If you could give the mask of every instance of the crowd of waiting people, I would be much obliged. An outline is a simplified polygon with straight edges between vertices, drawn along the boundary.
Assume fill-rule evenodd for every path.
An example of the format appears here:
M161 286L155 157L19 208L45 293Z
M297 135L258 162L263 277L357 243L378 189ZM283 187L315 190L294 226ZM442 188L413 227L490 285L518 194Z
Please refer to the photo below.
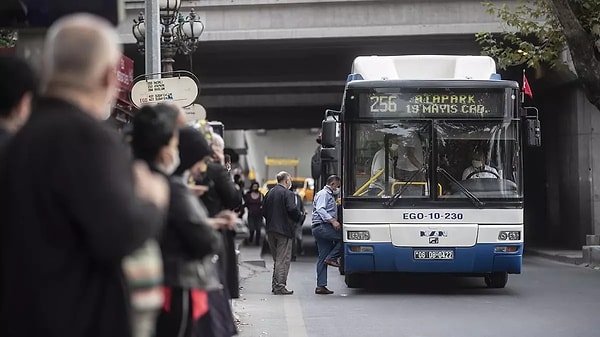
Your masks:
M302 199L294 192L289 172L277 173L278 185L263 197L254 181L246 193L241 179L230 175L231 162L224 153L224 140L206 124L195 127L188 126L180 108L169 104L147 105L136 112L129 128L120 134L103 122L110 116L117 92L116 68L122 51L116 30L104 19L88 14L72 14L55 21L46 34L39 73L32 70L29 63L15 56L0 56L0 168L0 336L101 337L228 337L238 334L229 299L239 297L239 279L234 240L243 213L247 210L249 233L246 243L260 245L264 217L266 224L267 240L274 259L272 293L278 295L293 294L285 285L290 263L302 249L302 224L306 216ZM332 177L317 195L312 221L319 252L317 294L332 294L326 287L326 265L339 266L340 225L336 218L335 196L339 193L340 178Z
M240 296L233 240L238 223L242 196L226 168L223 139L209 129L185 126L185 118L178 107L166 104L143 107L136 113L129 133L120 135L102 121L110 115L117 91L116 69L121 52L118 34L105 20L88 14L75 14L57 20L47 32L39 75L35 74L28 63L14 56L1 56L0 61L0 90L4 96L0 103L0 274L0 336L109 336L113 337L128 336L232 336L237 333L229 299Z

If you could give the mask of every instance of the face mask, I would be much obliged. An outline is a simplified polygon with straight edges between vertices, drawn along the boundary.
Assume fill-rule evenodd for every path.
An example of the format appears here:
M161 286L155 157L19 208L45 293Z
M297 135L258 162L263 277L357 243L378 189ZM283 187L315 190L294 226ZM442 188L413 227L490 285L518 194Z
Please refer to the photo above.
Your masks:
M178 168L180 164L180 159L179 152L180 151L176 150L171 153L173 159L170 165L165 168L165 174L170 175Z
M391 144L389 148L390 150L394 152L398 150L399 146L398 144Z
M473 160L472 162L472 166L476 168L480 168L484 165L483 164L481 161L477 160Z
M104 115L102 116L101 117L102 120L108 120L112 114L114 108L112 104L107 104L106 106L106 110L104 111Z
M332 190L333 195L337 195L336 196L340 194L340 188L338 187Z
M114 109L116 104L117 90L118 89L114 88L113 89L109 91L109 94L106 100L106 106L105 108L104 115L100 117L101 119L106 120L110 118Z

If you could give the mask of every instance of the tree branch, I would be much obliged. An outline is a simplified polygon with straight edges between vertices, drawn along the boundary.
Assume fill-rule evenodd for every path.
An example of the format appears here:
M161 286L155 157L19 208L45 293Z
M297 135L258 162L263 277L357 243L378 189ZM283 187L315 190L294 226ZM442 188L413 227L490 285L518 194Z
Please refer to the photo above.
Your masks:
M567 43L578 77L582 84L584 90L589 101L593 104L600 110L600 63L596 57L594 40L592 36L588 34L581 24L567 0L550 0L554 12L560 23L563 28Z

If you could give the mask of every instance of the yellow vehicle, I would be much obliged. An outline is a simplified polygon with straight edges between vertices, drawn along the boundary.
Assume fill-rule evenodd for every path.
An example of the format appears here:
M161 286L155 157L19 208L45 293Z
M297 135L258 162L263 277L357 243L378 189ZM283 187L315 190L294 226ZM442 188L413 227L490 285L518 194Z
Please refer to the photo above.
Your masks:
M298 193L304 202L313 201L314 195L314 180L311 178L296 177L292 177L292 183ZM272 187L273 187L277 184L277 180L267 180L259 190L264 196Z

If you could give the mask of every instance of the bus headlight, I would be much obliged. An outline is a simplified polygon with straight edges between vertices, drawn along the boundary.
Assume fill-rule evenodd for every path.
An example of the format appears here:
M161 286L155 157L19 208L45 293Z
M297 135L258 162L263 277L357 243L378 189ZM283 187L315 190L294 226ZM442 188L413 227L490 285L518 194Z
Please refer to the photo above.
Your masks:
M500 231L500 232L498 236L498 240L503 241L509 240L512 241L516 241L521 239L521 235L520 231Z
M349 251L355 253L372 253L374 250L372 246L355 246L353 245L349 247Z
M493 250L497 253L513 253L518 251L520 247L516 246L498 246Z
M370 240L370 235L368 231L348 231L347 234L347 239L350 240Z

